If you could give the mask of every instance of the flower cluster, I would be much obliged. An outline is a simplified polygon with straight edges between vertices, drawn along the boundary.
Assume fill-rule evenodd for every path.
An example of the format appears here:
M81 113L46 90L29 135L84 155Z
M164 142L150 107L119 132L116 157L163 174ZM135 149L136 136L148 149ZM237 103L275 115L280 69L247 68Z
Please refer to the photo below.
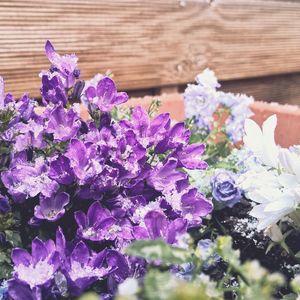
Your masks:
M262 129L252 120L246 120L245 125L245 135L244 139L245 147L251 151L253 157L251 167L242 174L239 178L239 186L245 191L245 196L258 204L252 210L250 214L259 220L258 230L260 230L272 225L288 216L293 221L296 226L300 226L297 208L300 203L300 154L299 147L295 146L290 148L280 148L275 142L274 133L277 123L277 117L274 115L268 118L263 124Z
M216 113L222 107L226 109L228 114L225 123L225 130L227 135L232 142L235 143L239 142L243 136L244 121L252 115L252 113L249 107L254 101L254 99L243 94L224 93L226 92L216 91L220 86L214 72L206 68L203 72L196 76L196 84L189 84L184 93L185 109L187 119L188 118L194 118L199 128L205 128L210 132L214 127L213 123Z
M4 81L0 81L1 129L1 144L7 151L1 152L1 186L0 213L4 214L11 210L10 204L20 213L25 247L31 242L31 256L27 250L17 248L13 250L14 276L9 282L9 294L12 299L46 299L48 294L76 296L96 281L101 280L101 292L113 295L117 284L129 276L142 274L145 267L145 261L130 259L123 254L124 247L137 239L162 239L171 244L176 244L187 229L201 224L201 218L211 212L212 204L197 189L190 185L188 175L183 169L205 169L208 165L200 158L206 147L202 144L189 144L190 133L182 122L172 126L169 114L161 114L151 120L146 111L140 107L133 108L130 119L115 120L110 112L129 99L126 93L117 91L114 81L108 76L99 76L98 81L88 85L79 79L80 72L77 66L77 58L74 54L60 56L48 40L44 49L52 67L40 75L42 80L41 95L45 107L41 113L35 113L36 103L26 95L15 102L10 94L4 95ZM88 108L91 118L87 121L82 119L77 104L70 104L82 98ZM28 232L39 233L50 238L46 241L28 236Z

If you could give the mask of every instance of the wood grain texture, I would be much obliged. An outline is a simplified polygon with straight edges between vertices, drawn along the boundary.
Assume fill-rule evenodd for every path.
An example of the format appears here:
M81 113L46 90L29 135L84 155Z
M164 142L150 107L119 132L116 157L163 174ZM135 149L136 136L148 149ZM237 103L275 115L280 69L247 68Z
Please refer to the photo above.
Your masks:
M18 96L24 91L28 91L34 96L39 96L39 70L47 68L47 63L43 50L45 39L51 39L60 53L74 52L78 55L83 78L88 79L97 72L104 72L108 69L112 70L120 88L128 90L181 84L192 81L195 75L205 67L213 68L220 79L229 80L285 73L300 72L300 1L256 0L154 0L149 1L139 0L53 0L49 1L33 0L0 0L0 74L4 76L7 82L7 90L14 92Z

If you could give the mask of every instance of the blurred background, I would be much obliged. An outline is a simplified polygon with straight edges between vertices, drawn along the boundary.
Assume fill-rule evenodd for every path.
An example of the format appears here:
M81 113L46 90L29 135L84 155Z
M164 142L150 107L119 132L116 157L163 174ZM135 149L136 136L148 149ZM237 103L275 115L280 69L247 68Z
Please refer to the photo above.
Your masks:
M53 0L49 1L33 0L0 0L0 74L6 79L6 92L11 91L17 98L25 91L29 91L31 96L39 97L40 80L38 76L40 70L49 67L44 52L45 39L50 39L60 54L75 52L79 57L79 64L83 79L89 79L96 73L105 73L108 69L112 71L120 89L128 91L131 96L155 95L165 92L173 92L182 91L188 82L192 82L197 74L207 67L215 71L225 91L240 92L252 95L258 100L295 104L300 104L300 1L292 0L155 0L148 1L144 0Z

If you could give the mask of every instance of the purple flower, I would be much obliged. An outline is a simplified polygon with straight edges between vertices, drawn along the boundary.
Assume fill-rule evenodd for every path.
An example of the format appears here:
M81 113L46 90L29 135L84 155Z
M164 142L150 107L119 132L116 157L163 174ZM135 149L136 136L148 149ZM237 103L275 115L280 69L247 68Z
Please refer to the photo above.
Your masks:
M147 183L158 191L162 191L165 189L175 187L175 183L178 181L186 178L186 174L177 170L176 169L178 163L177 159L173 158L169 158L164 164L158 165L152 170L151 171L147 179Z
M49 222L54 222L61 218L64 215L65 211L65 207L69 202L69 194L62 192L61 192L50 198L45 197L41 196L40 199L40 205L36 206L34 211L34 215L37 219L51 221Z
M201 224L201 217L203 217L207 215L212 211L213 207L212 203L205 198L196 188L192 188L187 192L183 194L181 199L182 213L183 217L189 221L189 226L197 225Z
M35 112L34 111L35 106L35 102L34 100L29 98L27 94L25 94L16 102L15 106L18 112L18 119L20 119L24 122L26 122L30 119L36 116Z
M0 194L0 214L5 214L9 212L10 212L11 208L11 206L10 205L7 197Z
M60 265L60 260L59 255L56 249L54 242L51 240L44 242L37 238L32 241L32 256L26 250L18 248L14 248L12 251L12 258L14 265L14 279L16 283L20 282L27 285L32 289L46 285L53 279L54 274Z
M133 109L131 121L126 121L124 120L119 123L125 129L130 129L134 131L139 142L144 148L148 148L154 145L156 145L164 139L165 139L168 133L170 126L170 117L168 113L164 113L157 116L151 121L147 113L142 107L138 106Z
M53 46L49 40L47 40L45 46L45 50L47 58L48 58L52 65L51 70L52 71L59 74L63 80L64 85L67 89L73 86L75 79L79 77L80 73L80 72L77 68L77 63L78 59L76 55L75 54L60 56L55 50Z
M26 123L28 124L22 123L20 122L15 124L11 129L16 136L15 139L14 151L19 152L29 148L30 147L40 148L44 148L46 145L46 143L43 138L44 130L44 126L38 122L32 119L31 119Z
M130 240L132 239L131 226L128 224L119 224L118 220L111 215L110 211L102 207L98 202L94 202L89 208L87 214L85 214L81 211L78 211L74 214L76 222L79 227L77 233L81 237L85 239L95 241L112 240L119 239Z
M218 203L226 206L231 207L235 204L240 201L241 197L241 191L237 186L235 182L235 175L233 172L225 170L220 170L215 173L215 174L211 179L212 193L214 198Z
M54 180L61 184L67 185L72 183L74 181L75 177L73 170L70 165L71 163L69 158L63 155L57 157L50 161L49 173L49 177Z
M170 130L165 138L156 146L155 151L158 153L162 153L167 151L168 150L176 148L182 145L186 145L188 142L190 138L191 134L190 130L189 130L185 128L185 124L182 122L183 123L178 123L173 126Z
M180 217L188 221L188 227L192 227L200 225L202 221L201 217L208 215L212 210L213 207L211 202L206 199L196 188L191 188L187 180L182 180L177 182L175 189L165 189L161 198L161 205L165 210L166 214L172 216Z
M78 179L80 183L84 183L89 178L93 177L97 174L102 170L102 165L97 161L93 158L96 158L96 149L95 144L89 144L87 145L79 139L72 139L69 144L69 147L65 155L70 161L71 168L72 168L74 173Z
M74 296L78 296L89 286L98 280L102 280L119 266L105 268L103 265L105 261L105 252L101 252L98 254L92 254L87 246L81 240L75 247L68 258L67 262L65 263L63 272L66 276L68 282L69 290L70 294Z
M160 238L164 239L167 243L173 244L177 242L177 237L185 233L187 228L187 224L186 220L179 218L172 221L167 220L166 216L160 212L156 211L150 211L145 215L144 220L144 227L138 226L135 227L133 233L136 239L156 239Z
M117 92L116 86L113 80L109 77L105 77L99 81L96 87L91 86L86 89L85 95L89 104L94 108L98 107L102 112L108 112L112 110L114 106L118 105L127 101L129 96L124 92Z
M61 104L65 106L67 102L67 95L62 82L60 78L56 75L52 74L43 74L42 77L42 81L41 94L43 98L44 103Z
M50 114L48 123L45 131L48 133L52 133L55 141L63 142L72 138L76 135L80 127L81 123L77 114L72 108L66 112L62 105L59 105L53 109Z
M201 155L204 153L205 149L205 145L203 144L193 144L185 146L183 148L179 148L170 156L177 158L178 162L178 167L184 167L188 169L205 169L209 166L208 165L205 161L201 160Z
M16 202L21 202L25 201L29 197L35 197L40 193L47 197L51 197L54 192L58 189L58 184L54 181L49 178L48 173L48 168L44 161L43 157L38 157L34 163L32 163L22 160L15 162L15 165L13 165L6 171L2 172L1 177L3 183L12 197Z

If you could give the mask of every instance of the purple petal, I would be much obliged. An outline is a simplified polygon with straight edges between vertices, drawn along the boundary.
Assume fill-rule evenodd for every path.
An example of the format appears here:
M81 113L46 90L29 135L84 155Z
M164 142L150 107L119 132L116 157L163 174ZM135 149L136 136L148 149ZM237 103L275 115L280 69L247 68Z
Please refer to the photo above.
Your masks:
M144 220L146 226L149 233L150 238L154 239L162 237L165 237L166 232L168 223L166 218L162 213L155 211L150 211L145 215Z
M31 257L29 253L26 250L18 248L14 248L11 255L14 265L17 265L22 264L26 266L30 265L31 261Z
M177 235L180 235L186 233L187 227L187 221L183 219L179 218L171 222L168 228L167 242L171 244L175 243Z
M97 93L98 97L101 97L103 102L106 103L112 103L112 101L114 98L117 92L116 86L113 80L108 77L105 77L98 82L97 89Z
M116 105L117 105L127 102L129 97L128 98L128 94L125 92L119 92L113 100L112 103Z
M57 231L56 232L56 249L62 258L66 255L65 254L66 242L65 237L61 228L62 227L58 227Z
M71 260L79 262L84 265L88 263L90 255L88 247L86 246L84 242L80 241L75 247L71 254Z
M46 259L48 255L48 253L47 249L44 244L39 238L35 238L32 242L32 260L35 265L38 262Z
M88 226L87 222L87 218L85 214L81 211L77 211L74 213L74 217L78 226L83 229L87 227Z

